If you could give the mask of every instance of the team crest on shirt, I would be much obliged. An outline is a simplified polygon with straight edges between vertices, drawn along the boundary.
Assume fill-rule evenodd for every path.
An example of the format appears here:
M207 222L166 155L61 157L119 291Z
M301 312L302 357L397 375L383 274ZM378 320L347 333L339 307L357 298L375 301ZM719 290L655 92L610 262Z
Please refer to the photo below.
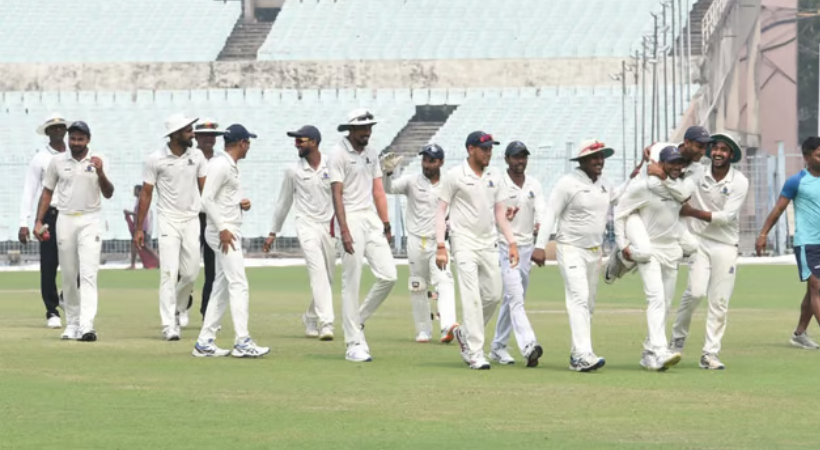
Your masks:
M529 191L528 196L528 198L532 199L533 197L534 199L534 193L533 191Z
M729 195L729 191L728 187L724 186L721 192L724 195Z
M370 157L366 157L366 164L370 164L371 162L369 158Z
M88 167L87 165L86 172L93 172L94 168L94 166L93 165L89 165Z
M192 159L190 157L188 160L188 165L190 166L194 165L194 163Z
M602 185L601 188L602 193L606 193L607 192L606 187Z
M329 177L329 176L328 172L324 171L322 175L322 179L328 179Z

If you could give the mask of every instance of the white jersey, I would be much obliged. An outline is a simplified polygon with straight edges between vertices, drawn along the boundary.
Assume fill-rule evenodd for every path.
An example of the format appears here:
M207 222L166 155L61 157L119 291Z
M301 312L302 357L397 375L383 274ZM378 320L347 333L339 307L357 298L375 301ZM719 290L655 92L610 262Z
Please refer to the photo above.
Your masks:
M373 188L373 179L383 177L377 151L371 147L367 147L361 152L357 152L347 138L343 137L331 150L329 167L331 183L339 182L343 184L343 204L347 213L364 210L370 210L374 209Z
M99 178L95 169L91 162L92 157L101 158L104 170L110 170L104 158L100 155L93 152L89 149L86 155L82 160L78 161L73 157L70 151L51 159L43 181L43 187L52 191L57 198L56 207L62 213L71 215L98 212L101 208L101 191L99 183Z
M501 179L501 197L506 207L520 208L510 223L516 241L519 247L532 245L535 240L534 233L536 224L543 222L546 210L546 204L541 184L534 177L526 176L523 184L520 188L510 177L508 172L505 172ZM507 244L507 240L499 229L498 236L498 243Z
M278 199L274 208L273 222L271 233L279 233L292 206L294 207L296 217L319 223L328 222L332 219L334 213L331 196L329 170L326 157L322 155L317 169L313 169L307 161L303 159L287 168L283 179Z
M208 226L220 231L227 229L238 231L242 223L242 213L240 205L242 198L239 170L235 160L227 153L218 153L209 161L208 170L208 176L202 194L202 203L207 216Z
M625 221L630 214L637 213L643 222L650 240L653 245L669 246L678 245L684 230L679 219L679 215L682 203L671 196L661 196L646 187L646 179L631 184L616 205L614 214L615 226L615 236L618 248L626 248L629 244L625 235ZM683 185L683 180L671 180L676 184Z
M32 225L34 221L32 216L36 214L43 187L43 181L50 162L54 156L62 154L61 152L54 150L48 143L45 147L37 152L30 162L26 176L20 207L20 227L28 227ZM50 206L55 207L56 203L57 197L53 196Z
M198 183L198 179L207 176L207 161L200 150L189 148L181 156L175 156L166 144L162 148L150 154L146 160L144 170L144 182L156 187L158 197L156 210L161 219L173 221L184 221L196 218L202 208Z
M748 193L749 185L748 179L739 171L731 167L726 176L720 181L715 181L710 170L706 170L700 177L692 178L691 182L695 184L694 192L690 204L697 209L711 212L712 218L711 223L692 218L687 218L689 229L693 234L730 245L737 245L739 241L739 214Z
M435 184L422 174L416 175L406 175L394 180L389 176L384 176L384 185L386 193L390 194L405 195L407 199L406 225L407 233L419 237L425 237L435 241L435 217L439 194L441 190L441 180Z
M546 209L545 218L541 225L536 244L537 248L544 248L557 221L556 242L586 249L594 249L602 246L610 205L616 202L629 182L615 188L605 178L600 177L594 182L580 167L560 178L550 194Z
M481 175L476 175L466 159L462 164L450 170L442 180L439 195L439 199L447 203L450 211L450 241L454 251L465 250L483 250L497 246L497 239L495 213L495 205L502 201L499 184L501 175L494 168L485 168Z

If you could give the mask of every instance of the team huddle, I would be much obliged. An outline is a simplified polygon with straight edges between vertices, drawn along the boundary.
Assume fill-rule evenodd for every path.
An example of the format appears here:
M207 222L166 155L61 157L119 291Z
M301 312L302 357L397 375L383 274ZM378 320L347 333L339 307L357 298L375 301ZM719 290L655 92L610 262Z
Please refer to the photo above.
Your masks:
M306 336L325 341L334 340L333 278L338 249L342 264L341 313L347 361L372 361L364 326L391 292L398 277L389 241L392 237L386 194L405 196L410 301L417 342L434 340L433 319L438 316L439 342L457 341L463 362L477 371L492 368L485 356L485 327L499 309L488 356L496 364L514 364L516 360L507 347L513 334L526 367L537 367L543 352L524 308L532 265L545 265L547 244L554 238L556 259L563 279L571 333L570 370L589 373L605 366L605 359L593 351L592 319L600 277L610 284L635 271L641 277L647 302L647 333L639 365L651 371L666 371L681 360L694 311L704 297L707 301L706 337L699 362L701 369L725 369L719 355L737 270L740 212L749 189L748 179L732 165L742 159L742 147L727 133L710 134L704 127L689 127L681 144L654 144L645 150L643 162L617 187L602 176L605 162L615 151L596 139L582 142L574 159L578 168L560 178L547 198L538 180L526 174L530 151L524 142L511 141L504 150L505 171L489 167L494 147L501 144L483 130L470 133L465 140L467 159L443 174L445 151L436 143L421 148L421 174L401 176L402 157L392 153L382 155L368 143L377 118L366 109L356 109L337 129L344 134L326 154L320 151L321 133L309 124L289 133L298 151L298 161L286 169L263 251L269 252L289 213L293 214L310 281L312 300L302 317ZM145 223L156 190L157 233L160 257L159 308L163 339L178 342L186 325L201 254L205 253L206 281L201 308L203 324L191 354L197 357L262 357L271 349L257 345L248 331L249 291L241 242L243 216L252 206L243 193L238 162L245 158L256 135L237 123L221 130L215 122L176 114L165 120L167 143L146 158L132 241L137 248L146 246ZM106 175L106 158L89 149L90 126L53 115L38 130L50 143L32 159L21 207L20 241L27 242L33 206L37 197L33 234L41 244L41 287L49 328L63 328L57 306L63 307L67 320L61 339L96 341L97 279L101 249L100 216L101 198L111 199L115 188ZM758 254L765 250L767 234L792 199L798 223L795 246L802 281L808 281L800 319L790 343L801 348L819 349L805 332L813 315L820 323L820 235L814 231L820 218L820 138L811 138L802 145L807 167L788 181L757 242ZM689 263L688 281L669 337L667 329L680 262ZM223 314L229 306L236 336L231 350L215 345ZM616 246L604 266L602 248L610 210L613 214ZM360 302L361 278L365 258L376 280ZM462 318L457 322L453 268L458 281ZM54 285L58 261L63 271L61 296ZM212 150L217 136L224 139L224 151Z

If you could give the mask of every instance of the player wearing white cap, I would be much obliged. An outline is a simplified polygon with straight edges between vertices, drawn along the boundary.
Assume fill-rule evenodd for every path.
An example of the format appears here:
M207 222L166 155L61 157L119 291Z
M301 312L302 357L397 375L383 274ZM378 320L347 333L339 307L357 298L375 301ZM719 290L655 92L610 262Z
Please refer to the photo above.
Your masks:
M312 301L302 319L305 326L305 335L325 341L334 340L334 315L332 297L332 283L335 269L336 255L335 242L330 232L333 210L330 189L330 178L327 157L320 152L321 135L317 127L306 125L295 131L286 132L288 136L295 138L295 145L298 151L299 161L286 169L274 211L271 231L263 246L263 251L268 253L281 229L292 206L295 210L296 232L304 256L312 293Z
M537 228L544 219L545 209L545 200L541 185L538 180L525 174L530 153L525 144L519 141L513 141L506 147L505 158L509 168L500 178L500 197L507 208L512 208L511 226L517 243L520 260L516 267L510 267L509 248L508 243L502 232L498 234L499 251L504 293L498 316L494 338L491 347L490 359L502 364L513 364L515 361L506 348L513 331L520 351L527 362L526 367L536 367L543 351L537 340L524 308L525 298L529 282L532 255Z
M372 360L363 330L365 322L388 296L397 279L396 269L389 243L391 230L387 208L387 201L382 182L382 175L377 151L368 145L373 125L377 123L373 115L367 109L357 109L349 112L347 122L337 126L340 132L348 131L348 135L342 138L331 150L330 161L330 176L333 204L343 249L342 257L343 269L342 302L343 329L346 343L346 359L355 362L367 362ZM359 299L363 258L367 259L376 281L360 306Z
M474 370L489 370L491 366L484 356L484 329L502 298L502 285L497 244L497 234L500 229L508 244L509 266L514 269L519 263L517 242L507 217L507 213L500 187L500 173L488 167L491 159L493 146L500 144L490 135L480 130L469 134L465 143L469 157L461 164L448 172L442 182L436 214L436 239L437 243L436 264L442 270L448 265L449 257L445 243L446 217L449 208L450 239L452 254L457 267L462 306L463 324L455 329L455 337L459 344L462 360Z
M438 198L442 183L440 169L444 162L444 151L438 144L431 144L423 147L419 154L422 158L422 173L417 175L405 175L394 180L392 174L402 157L394 157L389 153L382 158L385 191L390 194L403 195L407 196L407 251L410 274L409 285L411 304L416 330L416 342L429 342L432 338L431 310L428 300L428 287L434 287L436 293L440 323L440 342L449 344L454 338L454 331L457 326L456 319L454 284L449 265L442 269L436 268L435 255L435 217Z
M193 148L193 124L198 120L179 113L171 116L165 121L167 143L160 149L149 155L145 162L143 188L141 193L134 240L138 248L142 248L144 244L143 224L150 206L155 185L158 195L157 211L158 217L158 240L161 263L160 271L159 306L163 338L168 341L178 341L180 337L180 328L188 325L188 302L198 273L200 257L198 215L201 209L201 194L207 170L206 161L202 153Z
M37 208L43 187L43 182L49 163L54 156L64 154L66 149L65 138L68 123L60 113L53 113L37 129L38 134L48 136L50 142L37 152L30 162L26 175L20 209L20 226L18 234L19 241L23 244L28 243L30 236L29 227L36 218ZM40 291L46 310L47 328L61 328L62 325L58 308L60 300L56 284L56 277L59 264L56 223L58 214L56 206L56 198L52 196L52 202L49 206L43 219L51 231L51 239L40 241L39 245L40 255Z
M47 240L51 237L43 233L44 219L56 192L56 203L59 214L56 225L57 244L62 268L62 285L67 325L61 338L90 342L98 340L94 325L98 305L97 276L99 267L102 243L100 233L100 221L101 195L108 200L113 195L114 187L104 171L104 158L87 147L92 135L86 122L76 121L68 127L70 152L51 158L43 182L43 190L40 198L35 227L35 235L38 240Z
M644 350L640 364L646 369L656 371L665 371L679 362L681 358L680 353L669 351L666 333L666 320L673 299L679 261L683 258L683 254L692 254L697 247L683 248L682 243L688 242L681 237L687 232L679 217L681 202L672 196L662 196L647 188L644 183L632 183L615 208L615 236L618 247L627 261L636 261L643 283L647 299L647 313L648 335L644 343ZM640 249L646 254L646 258L633 257L631 245L626 236L626 220L633 213L638 216L646 229L649 239L650 250ZM683 181L679 179L683 168L684 158L676 147L668 146L661 151L659 156L660 164L670 181L683 185Z
M202 193L202 204L207 215L206 241L215 253L215 279L212 295L199 336L192 353L196 357L214 357L227 356L257 358L270 353L270 348L258 346L251 338L248 329L249 307L249 291L243 255L241 229L243 212L251 208L250 200L242 197L242 189L237 161L246 157L251 144L250 139L258 137L239 124L235 124L226 128L224 133L225 151L212 158L208 168L208 177ZM230 305L235 335L233 350L221 349L214 342L222 317Z
M545 248L554 227L558 265L565 284L565 296L572 337L572 345L569 368L583 373L603 368L605 359L596 355L592 349L591 320L594 309L601 262L601 250L609 208L620 197L627 183L615 188L602 176L605 160L614 154L614 150L598 140L588 140L581 143L578 155L570 160L579 162L578 168L560 178L550 194L544 219L541 224L532 259L538 266L542 266L546 260Z
M691 201L683 206L680 213L682 217L689 217L689 229L698 238L698 251L692 255L690 262L688 284L681 301L673 329L670 347L672 352L682 352L690 327L692 315L703 297L707 297L708 307L706 322L706 337L699 364L702 369L721 370L725 367L718 357L726 327L729 301L735 284L739 237L739 214L748 193L749 184L747 179L742 173L731 166L742 159L742 149L732 137L724 133L718 133L711 136L715 141L706 152L711 161L711 169L690 180L695 188Z

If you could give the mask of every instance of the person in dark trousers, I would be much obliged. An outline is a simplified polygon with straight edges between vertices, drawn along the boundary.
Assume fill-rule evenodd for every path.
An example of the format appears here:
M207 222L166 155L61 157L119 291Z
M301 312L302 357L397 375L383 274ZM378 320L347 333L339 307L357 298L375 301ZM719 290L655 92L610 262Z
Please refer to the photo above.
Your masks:
M21 201L20 226L18 237L20 242L24 244L28 243L31 237L29 227L34 221L36 213L36 203L39 199L42 191L42 182L47 168L53 156L63 154L67 147L65 141L68 122L60 113L53 113L37 129L38 134L48 136L49 142L40 149L31 160L26 175L23 196ZM47 328L62 329L60 314L58 308L61 302L61 294L58 294L56 279L59 262L57 246L56 225L58 213L53 203L47 210L43 218L43 223L48 226L51 239L40 242L40 288L42 297L46 310Z

